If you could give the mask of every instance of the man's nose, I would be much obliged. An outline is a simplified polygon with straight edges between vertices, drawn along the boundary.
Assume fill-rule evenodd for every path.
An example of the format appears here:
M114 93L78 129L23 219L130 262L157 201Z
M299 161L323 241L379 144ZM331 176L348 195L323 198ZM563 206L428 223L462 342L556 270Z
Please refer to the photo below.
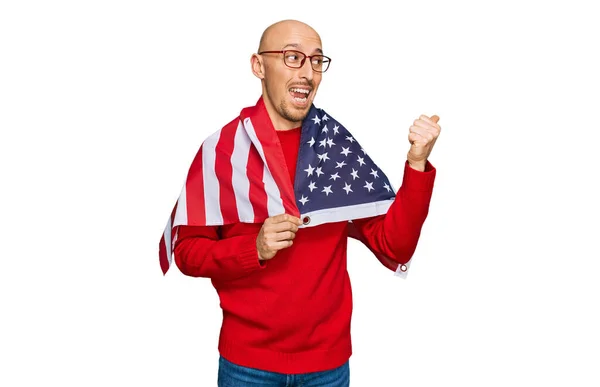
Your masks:
M300 69L298 69L299 73L299 76L305 78L309 80L313 80L314 72L311 65L309 58L306 58L306 59Z

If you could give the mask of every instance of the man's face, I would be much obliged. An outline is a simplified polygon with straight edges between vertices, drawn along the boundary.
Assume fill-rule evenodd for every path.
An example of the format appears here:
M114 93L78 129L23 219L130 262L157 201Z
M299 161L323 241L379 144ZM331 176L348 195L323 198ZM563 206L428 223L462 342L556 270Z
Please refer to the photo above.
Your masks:
M264 72L263 85L267 101L280 117L294 126L299 125L306 116L313 101L322 78L322 74L313 70L308 57L301 68L289 68L284 61L284 54L267 53L262 55ZM288 26L284 26L267 37L262 51L296 50L309 55L322 54L320 37L311 29L305 26L292 24Z

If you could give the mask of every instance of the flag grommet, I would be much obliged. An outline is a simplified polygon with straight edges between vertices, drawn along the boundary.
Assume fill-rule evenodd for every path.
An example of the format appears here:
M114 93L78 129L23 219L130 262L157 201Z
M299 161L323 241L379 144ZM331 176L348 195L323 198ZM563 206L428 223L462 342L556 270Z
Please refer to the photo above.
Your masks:
M309 216L305 216L303 219L303 224L306 225L310 223L310 218Z
M406 272L407 270L407 266L404 264L402 264L400 268L400 269L402 272Z

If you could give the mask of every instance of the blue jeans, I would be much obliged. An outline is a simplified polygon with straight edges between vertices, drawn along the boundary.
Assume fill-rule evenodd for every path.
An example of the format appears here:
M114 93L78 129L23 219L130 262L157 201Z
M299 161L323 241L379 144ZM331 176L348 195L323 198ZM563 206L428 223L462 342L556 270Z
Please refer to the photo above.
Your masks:
M258 369L241 366L233 363L220 356L219 358L218 381L218 387L257 387L261 386L268 387L308 387L312 386L329 387L349 387L350 378L349 361L339 367L330 370L300 374L287 374L265 371Z

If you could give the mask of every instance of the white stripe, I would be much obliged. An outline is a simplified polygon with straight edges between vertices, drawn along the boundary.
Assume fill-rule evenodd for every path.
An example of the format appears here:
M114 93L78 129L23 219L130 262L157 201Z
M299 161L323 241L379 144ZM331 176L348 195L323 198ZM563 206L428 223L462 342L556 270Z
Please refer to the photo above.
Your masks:
M180 225L187 225L187 212L186 185L184 185L181 192L177 202L177 206L173 224L173 227Z
M244 125L249 136L256 147L264 163L263 183L265 184L265 188L267 195L267 200L268 216L274 216L285 212L280 192L267 166L266 158L261 144L257 137L256 133L252 124L250 118L246 118L244 124Z
M220 191L219 183L215 171L216 147L220 137L221 130L219 130L204 141L202 155L203 176L204 188L204 194L206 218L207 225L221 225L223 221L221 212L220 199L219 195Z
M171 265L172 257L172 253L171 236L172 226L171 217L169 216L168 222L166 227L164 231L164 237L166 250L167 258L168 258L169 266Z
M394 198L389 199L376 202L372 202L355 205L324 209L312 212L302 213L300 217L302 219L307 216L311 219L308 224L299 227L311 227L326 223L344 221L348 221L354 219L359 219L386 214L389 208L394 201Z
M234 147L231 158L231 163L233 168L232 181L237 207L239 218L241 222L252 222L254 219L254 213L249 196L250 183L246 173L251 141L240 120L239 124L237 128L234 140Z

